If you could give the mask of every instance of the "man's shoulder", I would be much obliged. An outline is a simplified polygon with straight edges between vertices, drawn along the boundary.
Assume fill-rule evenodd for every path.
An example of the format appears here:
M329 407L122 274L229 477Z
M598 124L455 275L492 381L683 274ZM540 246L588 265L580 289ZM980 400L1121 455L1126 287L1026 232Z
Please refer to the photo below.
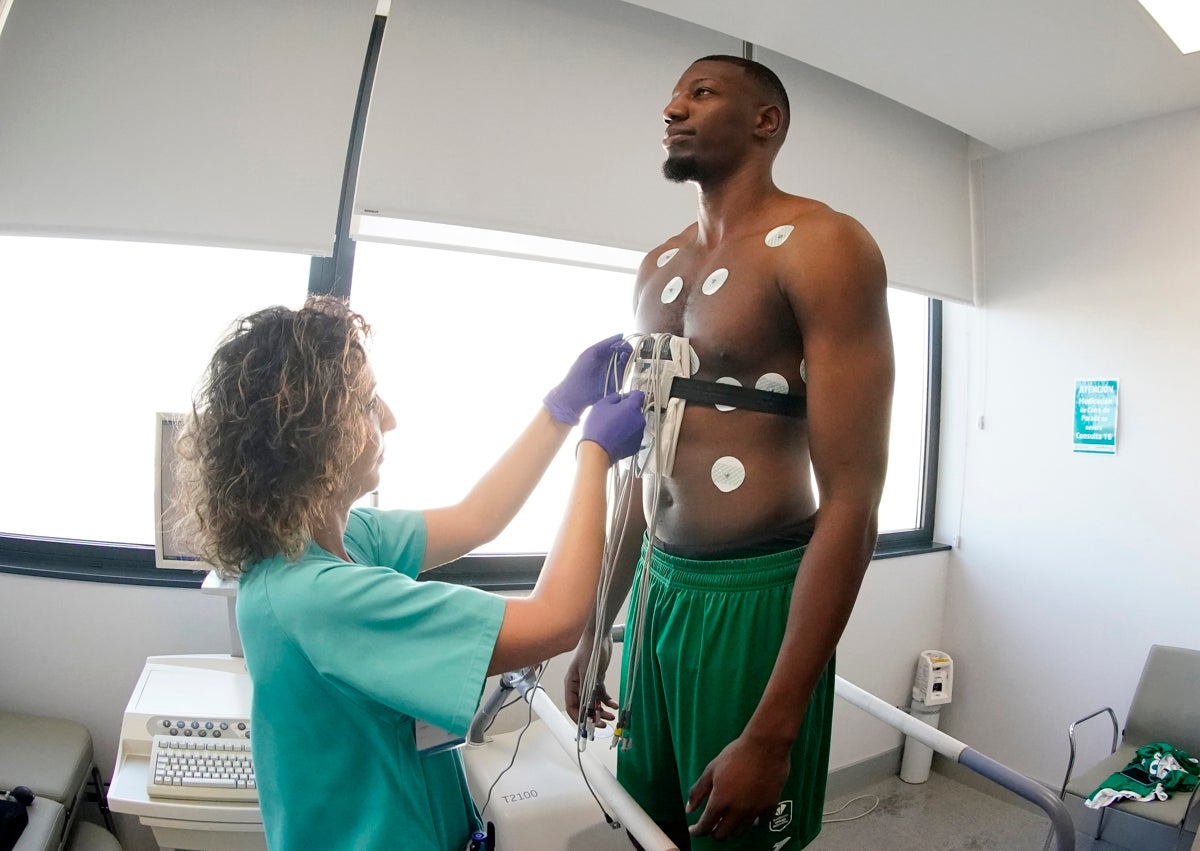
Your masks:
M813 234L829 236L866 234L866 228L852 216L836 209L824 202L809 198L785 194L775 206L777 210L777 217L784 219L780 224L791 224L798 227L803 226L804 230Z
M814 254L852 261L859 259L869 260L879 255L879 249L874 239L864 225L852 215L835 209L826 203L796 196L786 196L787 202L780 205L778 216L780 226L789 226L798 238L787 240L787 249L782 254L802 252L810 256Z
M695 241L697 228L697 222L692 222L673 236L669 237L646 253L643 258L642 265L650 264L651 267L665 263L663 255L681 248Z

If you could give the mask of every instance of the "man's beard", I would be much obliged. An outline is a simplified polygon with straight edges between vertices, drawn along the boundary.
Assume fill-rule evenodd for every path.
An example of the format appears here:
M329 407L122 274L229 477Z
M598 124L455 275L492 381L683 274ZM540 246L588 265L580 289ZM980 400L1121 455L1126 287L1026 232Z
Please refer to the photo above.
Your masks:
M701 173L695 157L683 157L673 158L669 157L663 164L662 171L664 176L667 180L678 183L699 180Z

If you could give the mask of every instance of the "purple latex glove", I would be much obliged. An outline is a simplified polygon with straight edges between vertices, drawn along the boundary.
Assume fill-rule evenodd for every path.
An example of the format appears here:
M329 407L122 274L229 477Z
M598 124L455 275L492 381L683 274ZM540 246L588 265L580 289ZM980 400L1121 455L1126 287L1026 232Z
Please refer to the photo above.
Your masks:
M580 354L562 381L548 393L544 400L545 407L556 421L571 425L578 424L583 411L606 395L617 390L627 362L631 354L631 346L623 340L623 335L617 334L590 346ZM618 357L615 373L610 368L614 354Z
M614 393L604 397L594 404L583 426L583 439L595 442L604 448L612 462L634 455L640 448L645 427L645 418L643 413L644 391L636 390L624 396Z

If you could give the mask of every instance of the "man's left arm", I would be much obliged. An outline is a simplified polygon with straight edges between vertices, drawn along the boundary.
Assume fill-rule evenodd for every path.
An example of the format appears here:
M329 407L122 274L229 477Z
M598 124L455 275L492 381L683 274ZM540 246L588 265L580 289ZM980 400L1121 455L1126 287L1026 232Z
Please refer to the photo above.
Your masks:
M855 220L834 213L814 229L816 238L789 260L804 273L782 281L801 330L806 360L809 443L820 499L816 526L796 579L783 640L769 682L743 733L714 759L690 791L688 810L694 810L707 798L702 816L692 830L693 835L709 833L718 838L735 835L773 812L790 769L791 749L816 684L833 653L848 620L876 543L879 504L886 472L894 367L884 263L872 238Z

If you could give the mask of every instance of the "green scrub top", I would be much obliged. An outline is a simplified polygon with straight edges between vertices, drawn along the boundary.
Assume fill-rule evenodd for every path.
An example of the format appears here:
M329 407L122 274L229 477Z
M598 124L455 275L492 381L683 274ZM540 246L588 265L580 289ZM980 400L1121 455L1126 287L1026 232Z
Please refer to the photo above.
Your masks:
M406 849L414 851L461 851L479 822L457 750L419 756L415 740L415 718L464 736L478 703L504 612L503 598L467 586L415 581L426 546L425 521L419 512L354 509L348 519L344 546L355 564L345 563L313 543L296 563L279 556L259 563L242 575L237 600L237 620L253 691L252 746L267 844L271 851Z

